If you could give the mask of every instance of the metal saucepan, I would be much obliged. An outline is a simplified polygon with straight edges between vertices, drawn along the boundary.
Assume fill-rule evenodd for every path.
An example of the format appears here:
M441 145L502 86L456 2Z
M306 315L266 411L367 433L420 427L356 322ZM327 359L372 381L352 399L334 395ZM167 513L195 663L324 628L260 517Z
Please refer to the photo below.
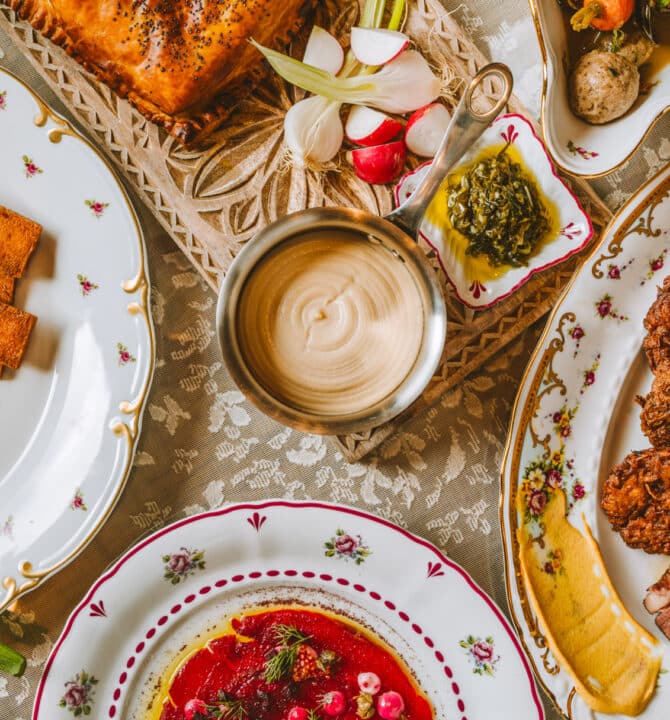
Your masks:
M220 292L217 310L217 326L224 361L233 379L249 400L265 413L283 424L305 431L322 434L345 434L363 431L379 425L398 415L420 396L436 370L443 351L446 335L446 310L441 286L423 251L416 242L419 226L429 204L448 172L504 108L511 93L513 81L509 67L494 62L483 68L473 79L462 96L429 171L409 199L385 217L352 208L313 208L290 214L270 224L242 249L228 271ZM238 306L248 278L264 257L281 243L309 232L334 229L358 234L362 241L377 243L380 252L390 252L401 262L416 284L423 308L423 331L420 349L410 373L392 393L370 407L352 413L332 415L318 414L284 402L269 391L262 378L254 375L241 349L238 332ZM500 97L492 108L482 112L473 108L473 96L480 84L493 77L503 81Z

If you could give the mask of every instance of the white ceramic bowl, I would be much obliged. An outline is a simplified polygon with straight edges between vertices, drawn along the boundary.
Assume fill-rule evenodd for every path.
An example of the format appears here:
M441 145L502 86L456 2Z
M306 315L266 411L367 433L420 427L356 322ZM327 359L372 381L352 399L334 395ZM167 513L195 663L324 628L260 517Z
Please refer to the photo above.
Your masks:
M591 125L573 115L568 98L566 26L562 17L563 11L555 0L529 0L543 59L543 85L541 113L545 143L553 159L560 169L584 177L594 177L606 174L616 169L627 160L642 142L655 123L670 107L670 64L666 66L653 77L654 82L647 94L639 98L624 116L604 125Z

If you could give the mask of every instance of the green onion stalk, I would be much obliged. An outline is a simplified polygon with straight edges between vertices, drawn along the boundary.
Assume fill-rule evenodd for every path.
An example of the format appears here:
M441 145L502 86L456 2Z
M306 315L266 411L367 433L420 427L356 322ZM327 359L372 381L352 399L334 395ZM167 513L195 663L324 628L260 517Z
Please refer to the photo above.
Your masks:
M296 165L318 166L331 160L341 147L344 131L340 114L341 105L345 102L355 102L351 98L358 97L360 102L369 94L371 87L360 80L377 69L361 66L350 50L346 54L344 64L337 77L286 55L262 46L252 40L252 44L263 54L277 73L287 81L315 94L298 102L289 109L284 122L284 140ZM382 26L388 0L366 0L358 25L364 28L378 28ZM406 0L394 0L387 29L398 30L403 21ZM340 92L347 87L348 80L353 83L348 94Z

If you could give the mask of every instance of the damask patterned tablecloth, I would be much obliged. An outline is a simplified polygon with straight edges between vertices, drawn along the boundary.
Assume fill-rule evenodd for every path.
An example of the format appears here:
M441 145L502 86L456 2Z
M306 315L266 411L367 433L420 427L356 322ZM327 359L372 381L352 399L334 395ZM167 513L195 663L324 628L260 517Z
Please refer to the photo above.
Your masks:
M152 310L157 333L156 370L132 473L119 504L99 534L74 562L19 602L13 610L0 616L0 640L18 648L28 657L28 669L20 680L0 675L0 720L27 720L47 656L69 614L98 575L137 539L173 520L231 502L273 497L300 499L313 498L354 505L383 516L433 542L463 566L506 611L498 514L499 472L512 403L525 366L542 327L540 322L421 416L413 420L359 464L349 464L328 440L288 430L267 419L245 401L223 368L215 334L215 296L145 209L136 204L148 247L152 294ZM517 92L529 108L538 110L541 84L540 56L526 0L471 0L466 4L447 0L443 2L489 57L510 63L515 74ZM593 184L612 210L670 158L670 118L664 118L633 159L618 172ZM68 115L5 36L0 35L2 64L29 82L56 109ZM560 717L547 703L547 718Z

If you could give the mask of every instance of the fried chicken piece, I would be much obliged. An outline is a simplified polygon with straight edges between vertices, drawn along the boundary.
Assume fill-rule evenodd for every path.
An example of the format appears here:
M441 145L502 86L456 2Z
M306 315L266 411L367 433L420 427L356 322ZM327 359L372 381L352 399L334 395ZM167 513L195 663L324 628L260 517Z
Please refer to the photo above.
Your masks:
M601 506L614 530L619 532L623 540L631 547L644 549L647 553L662 553L670 555L670 449L647 449L630 453L621 463L613 468L603 486L601 498Z
M662 287L658 289L658 294L656 299L649 309L644 320L644 326L648 333L643 342L643 346L652 372L656 373L665 365L670 365L670 275L664 279Z
M653 381L650 392L644 397L638 396L637 400L642 407L640 417L641 429L655 448L670 448L670 366L663 366L658 369L658 373Z

